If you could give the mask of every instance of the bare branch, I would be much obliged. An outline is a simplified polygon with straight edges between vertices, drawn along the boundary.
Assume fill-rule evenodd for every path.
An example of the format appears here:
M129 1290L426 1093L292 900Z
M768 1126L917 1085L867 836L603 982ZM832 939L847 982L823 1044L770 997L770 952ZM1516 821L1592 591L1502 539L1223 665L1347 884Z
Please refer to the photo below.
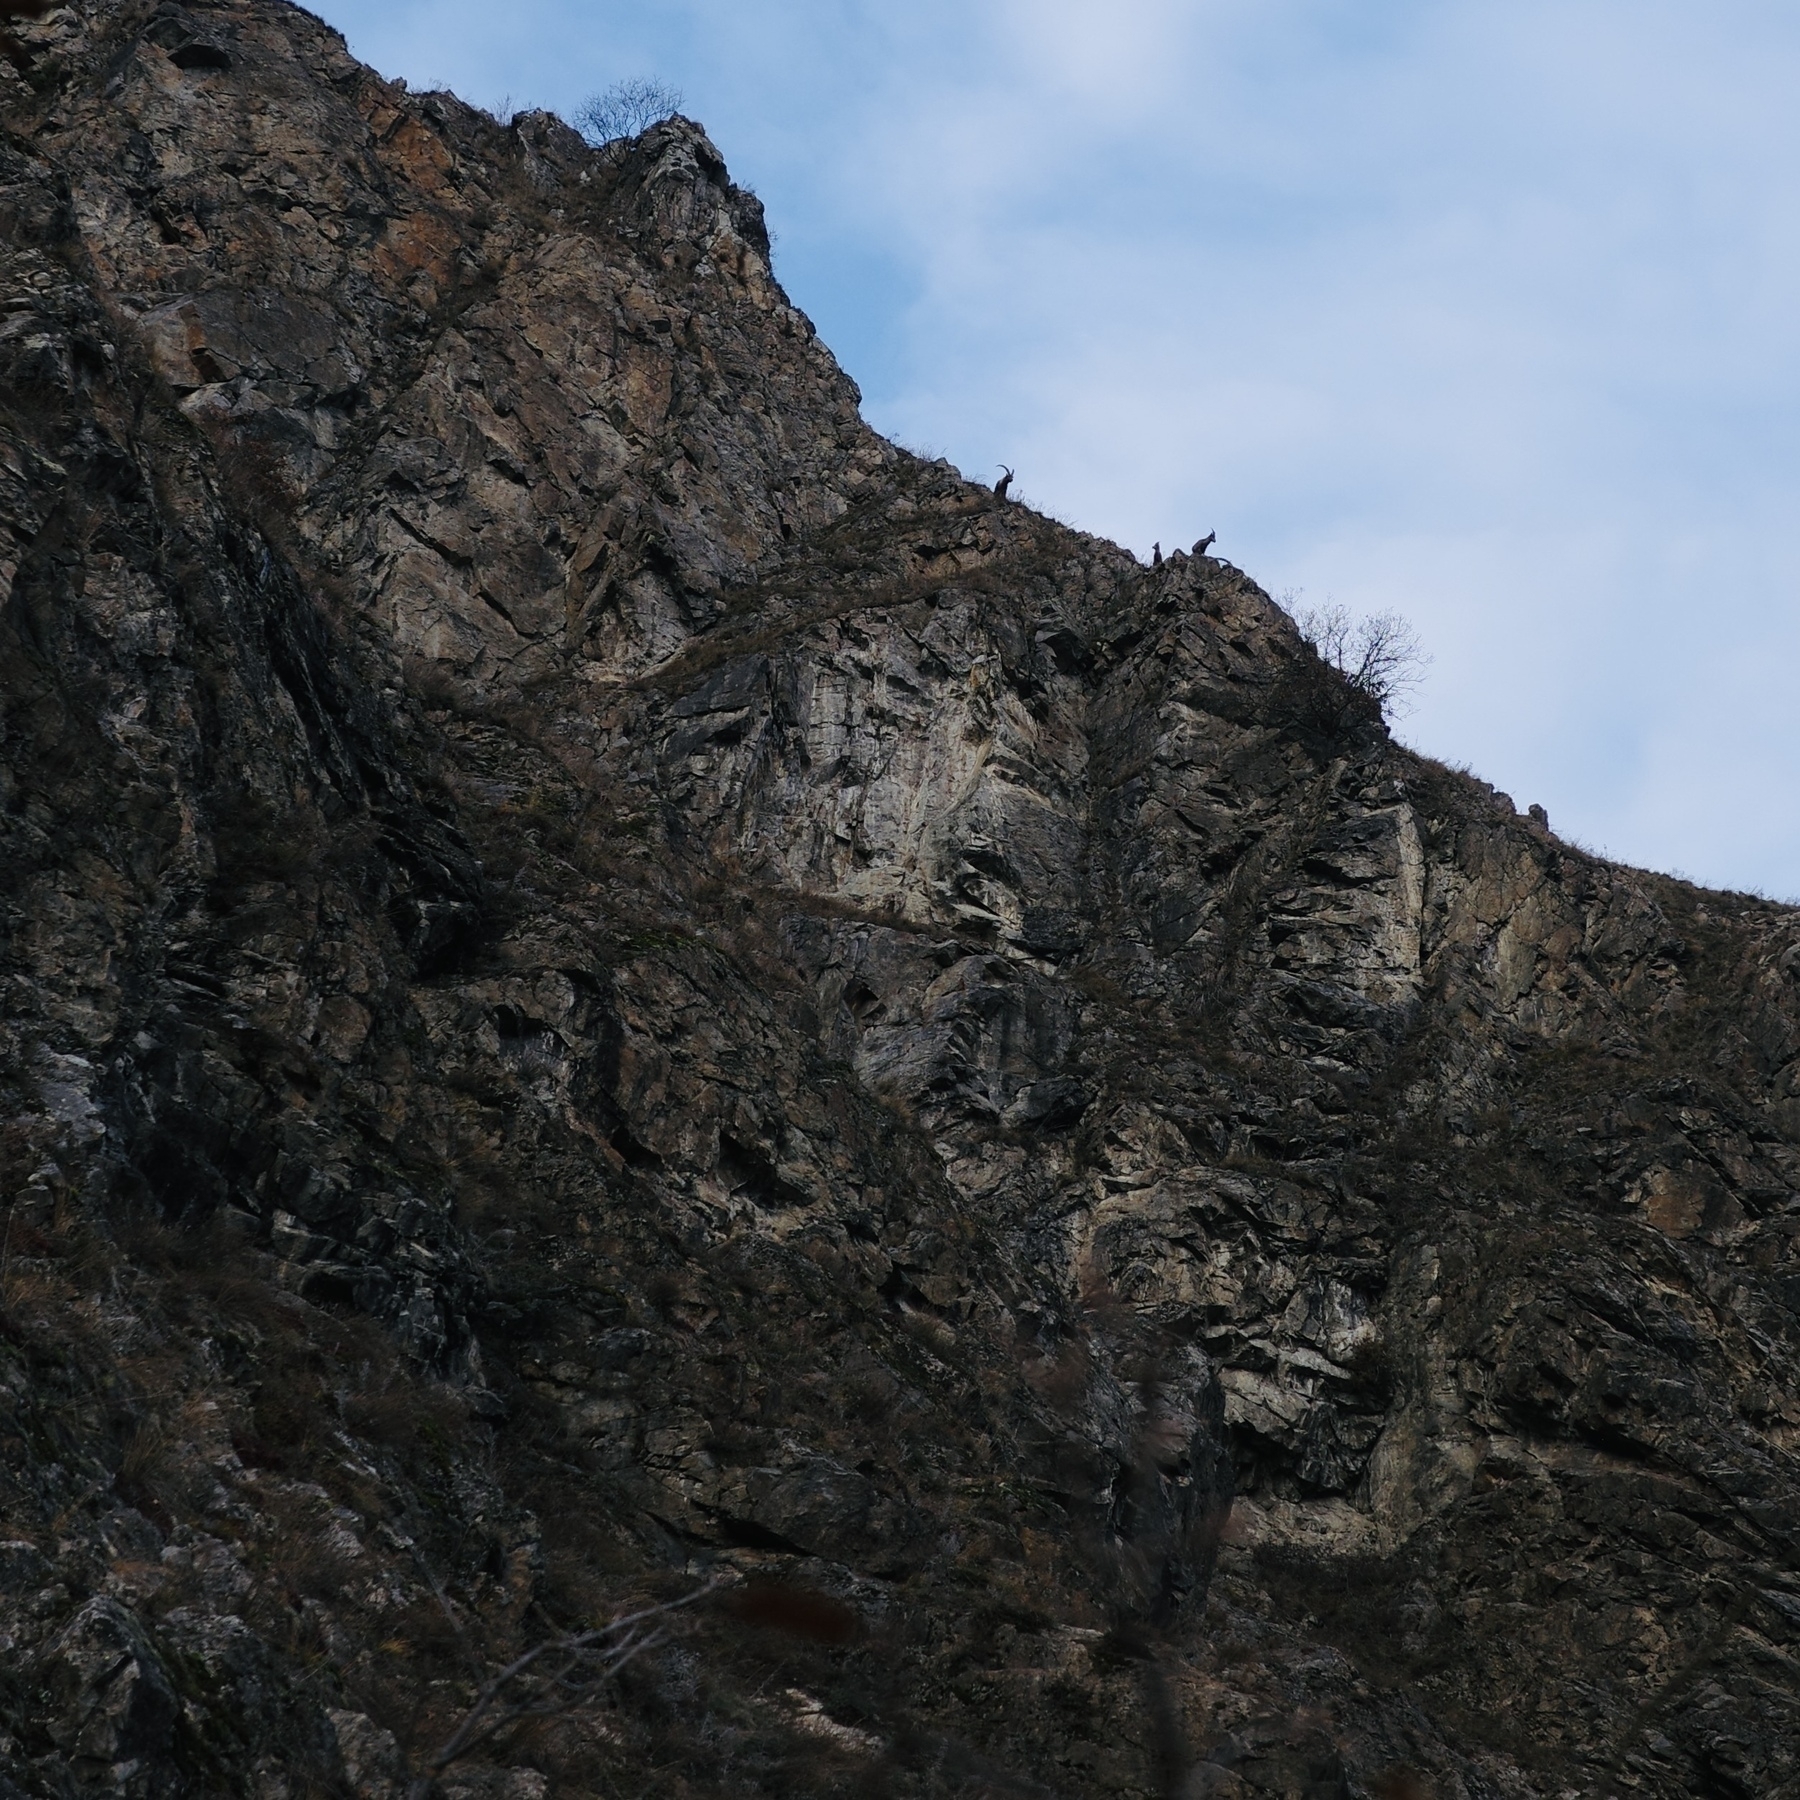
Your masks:
M678 111L682 103L682 93L665 83L643 78L623 79L585 101L575 114L574 123L591 144L599 146L637 136Z
M1417 688L1431 660L1412 625L1398 613L1383 613L1354 618L1343 605L1334 602L1293 612L1297 629L1324 661L1343 675L1352 688L1371 698L1387 716L1406 710L1407 697Z
M426 1776L412 1785L414 1797L428 1793L433 1777L511 1725L524 1720L563 1714L587 1702L634 1660L667 1640L667 1618L718 1590L726 1578L715 1577L686 1595L626 1614L598 1628L550 1637L532 1646L492 1676L480 1689L471 1707L426 1766Z

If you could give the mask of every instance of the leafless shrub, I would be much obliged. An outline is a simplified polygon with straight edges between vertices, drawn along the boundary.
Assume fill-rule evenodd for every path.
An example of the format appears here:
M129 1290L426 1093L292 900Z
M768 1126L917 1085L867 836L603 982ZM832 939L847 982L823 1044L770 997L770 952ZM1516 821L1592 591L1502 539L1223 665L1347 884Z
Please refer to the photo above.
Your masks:
M171 1514L163 1489L166 1482L169 1446L166 1429L158 1419L146 1418L136 1421L124 1445L114 1479L114 1487L119 1496L154 1520L169 1521Z
M683 100L680 92L667 84L646 77L620 80L604 91L587 99L576 111L574 122L586 139L597 147L637 136L677 112Z
M1379 613L1356 618L1341 604L1330 602L1322 606L1301 609L1293 614L1300 635L1314 648L1321 660L1341 674L1353 689L1372 700L1387 717L1405 710L1408 698L1419 684L1430 662L1412 625L1397 613Z
M673 1614L714 1593L722 1582L716 1577L677 1599L640 1608L596 1629L556 1634L532 1646L487 1680L453 1731L426 1764L426 1773L410 1785L409 1800L426 1800L438 1775L508 1728L567 1714L593 1702L629 1664L667 1641Z

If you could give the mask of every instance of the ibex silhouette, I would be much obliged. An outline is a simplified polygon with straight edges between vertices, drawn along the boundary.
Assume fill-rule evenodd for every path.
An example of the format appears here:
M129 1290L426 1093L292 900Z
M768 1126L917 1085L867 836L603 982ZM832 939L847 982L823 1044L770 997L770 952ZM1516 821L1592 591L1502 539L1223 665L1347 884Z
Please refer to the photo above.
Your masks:
M1205 554L1210 547L1216 540L1216 531L1210 531L1205 537L1195 543L1192 554L1197 557Z
M1013 471L1005 465L1000 465L1003 471L1001 478L997 481L994 487L994 494L1002 500L1006 499L1009 487L1014 477Z

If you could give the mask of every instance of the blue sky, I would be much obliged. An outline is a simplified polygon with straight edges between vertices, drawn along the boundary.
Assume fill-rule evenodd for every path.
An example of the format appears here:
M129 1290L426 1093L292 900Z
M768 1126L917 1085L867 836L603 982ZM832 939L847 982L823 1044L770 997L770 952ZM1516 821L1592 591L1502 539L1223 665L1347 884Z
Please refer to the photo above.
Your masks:
M1614 857L1787 898L1800 895L1800 7L1778 0L906 0L327 0L319 9L378 68L489 105L574 107L620 76L668 80L770 211L778 274L862 386L871 424L984 480L1012 463L1026 499L1146 553L1219 530L1218 549L1277 594L1409 616L1435 659L1400 735L1548 809L1556 829Z

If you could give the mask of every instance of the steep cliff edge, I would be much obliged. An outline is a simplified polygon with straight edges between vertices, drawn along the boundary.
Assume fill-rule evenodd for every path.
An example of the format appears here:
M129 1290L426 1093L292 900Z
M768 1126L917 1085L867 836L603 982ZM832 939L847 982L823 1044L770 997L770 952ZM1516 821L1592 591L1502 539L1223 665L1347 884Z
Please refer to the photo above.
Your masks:
M402 1795L510 1657L625 1607L724 1584L616 1684L443 1766L442 1793L1272 1795L1780 1795L1800 1789L1800 914L1600 862L1389 738L1250 579L1212 557L1152 569L887 445L770 271L761 209L686 120L601 154L546 114L494 119L382 81L295 7L103 1L23 25L0 77L0 689L4 1018L0 1018L0 1796Z

